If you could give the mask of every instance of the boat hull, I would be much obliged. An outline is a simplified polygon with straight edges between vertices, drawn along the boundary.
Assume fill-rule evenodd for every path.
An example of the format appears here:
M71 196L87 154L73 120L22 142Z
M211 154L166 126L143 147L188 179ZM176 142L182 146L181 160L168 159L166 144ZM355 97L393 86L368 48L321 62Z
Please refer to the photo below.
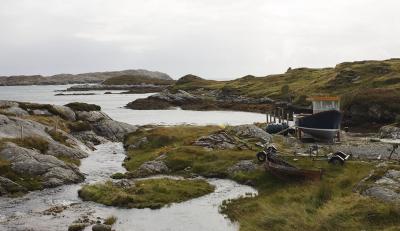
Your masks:
M309 135L316 139L321 140L332 140L337 134L340 130L340 125L342 118L342 113L336 110L332 110L326 111L310 115L300 118L296 121L296 127L304 132L304 133Z

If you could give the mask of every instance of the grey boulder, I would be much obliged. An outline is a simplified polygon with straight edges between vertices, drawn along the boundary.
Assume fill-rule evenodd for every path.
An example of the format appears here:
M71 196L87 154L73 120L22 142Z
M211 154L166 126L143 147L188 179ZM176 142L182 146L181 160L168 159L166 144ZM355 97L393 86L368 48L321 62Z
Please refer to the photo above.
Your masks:
M29 114L28 112L23 109L19 108L21 107L15 106L11 106L13 107L10 107L2 110L6 113L11 114L17 116L28 116Z
M82 173L80 173L78 168L74 165L67 164L53 156L41 154L35 150L32 150L20 147L12 143L8 142L3 146L3 148L0 152L0 158L4 159L10 162L12 170L19 174L27 174L42 177L43 181L43 185L46 187L54 187L70 183L75 183L83 181L84 177Z
M93 124L92 123L93 129L94 131L97 135L102 136L112 141L123 141L124 138L126 134L133 132L137 130L136 126L121 122L116 121L109 119L104 119L106 120L101 120Z
M245 138L255 138L266 143L267 143L271 142L272 138L272 135L271 135L262 129L257 126L253 124L248 124L244 125L240 125L232 127L231 129L237 136Z
M52 105L53 110L56 112L63 118L70 121L75 121L76 119L76 115L74 111L68 107L59 105Z
M400 127L395 126L391 125L389 125L381 127L379 132L380 138L387 139L400 139Z

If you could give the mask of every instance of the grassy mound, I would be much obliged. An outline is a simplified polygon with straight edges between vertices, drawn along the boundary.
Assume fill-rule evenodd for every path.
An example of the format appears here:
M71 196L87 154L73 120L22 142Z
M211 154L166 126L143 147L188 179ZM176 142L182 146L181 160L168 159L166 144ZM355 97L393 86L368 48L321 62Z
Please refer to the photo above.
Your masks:
M93 104L82 103L78 102L75 102L64 105L70 108L75 111L88 111L86 112L93 111L100 111L101 109L101 107L97 105Z
M156 209L172 203L182 202L187 200L205 195L214 191L214 187L206 182L205 180L185 180L163 179L149 179L135 182L135 185L124 188L116 186L111 182L102 183L91 185L86 185L78 192L80 197L84 200L88 200L107 205L128 208L149 208Z
M106 85L137 85L144 84L165 85L170 85L174 83L176 81L171 80L159 79L155 78L151 78L147 76L137 75L123 75L121 76L113 77L106 80L101 84Z

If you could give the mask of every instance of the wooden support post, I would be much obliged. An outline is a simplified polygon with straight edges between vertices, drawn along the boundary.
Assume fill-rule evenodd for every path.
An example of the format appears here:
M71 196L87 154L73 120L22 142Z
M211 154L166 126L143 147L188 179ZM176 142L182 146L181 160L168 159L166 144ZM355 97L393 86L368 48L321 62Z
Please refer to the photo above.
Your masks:
M20 127L20 138L23 139L23 126L21 122Z
M277 110L278 116L278 120L280 124L281 122L281 111L279 107Z
M276 108L274 108L274 117L273 120L274 118L274 123L276 123Z

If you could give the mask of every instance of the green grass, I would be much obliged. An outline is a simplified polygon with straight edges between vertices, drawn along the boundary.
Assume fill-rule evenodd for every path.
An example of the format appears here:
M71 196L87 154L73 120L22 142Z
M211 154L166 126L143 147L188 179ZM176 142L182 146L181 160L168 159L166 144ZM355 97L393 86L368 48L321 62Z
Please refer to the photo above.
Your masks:
M42 153L46 153L48 149L48 142L40 137L38 136L32 136L34 137L14 138L4 138L0 139L0 149L1 149L5 142L11 142L21 147L23 147L29 149L34 149L38 150Z
M342 167L330 166L324 162L317 162L319 166L324 168L325 172L321 182L284 182L279 180L267 173L259 175L255 185L259 192L259 196L252 198L243 198L225 202L222 208L222 212L228 215L230 219L237 221L241 224L241 230L298 230L367 230L388 229L400 226L400 209L395 205L382 203L374 199L365 197L353 192L353 188L361 179L367 175L371 169L371 164L350 161Z
M5 177L24 187L28 190L38 190L43 188L42 185L42 181L41 177L37 176L34 176L26 174L19 174L12 170L11 165L9 161L5 160L0 157L0 176ZM14 193L18 195L24 192L15 191Z
M60 143L65 145L66 146L72 146L67 142L68 138L68 137L61 132L53 129L49 130L47 128L46 132L52 137L52 139Z
M91 127L89 123L85 121L76 121L74 122L70 122L68 125L69 130L72 132L78 132L87 131L91 130Z
M182 202L187 200L205 195L214 191L214 186L211 185L204 180L186 180L164 179L148 179L148 180L135 181L135 185L125 188L114 186L112 182L99 183L91 185L85 185L78 192L80 197L84 200L88 200L110 206L114 206L128 208L148 208L157 209L169 204L174 203Z
M400 210L396 205L388 204L360 195L354 191L356 185L369 174L375 163L356 161L349 161L343 166L333 166L322 160L314 161L307 157L302 157L284 156L286 160L297 166L309 169L324 169L324 174L321 182L285 181L277 178L264 170L261 166L258 170L248 173L244 172L228 173L227 169L240 160L249 159L255 159L256 150L209 150L191 145L195 139L221 129L216 126L201 127L191 126L174 126L172 127L162 127L138 131L128 136L125 141L125 145L131 144L143 137L148 137L149 143L138 148L128 151L129 160L125 161L125 167L130 171L134 171L144 162L164 155L164 160L174 175L185 175L189 173L196 173L204 176L217 177L225 177L241 183L250 182L259 192L258 196L251 198L242 198L234 200L225 201L220 210L231 219L239 222L241 231L276 230L392 230L400 226ZM281 136L274 136L274 142L280 151L291 153L291 149ZM375 172L377 179L385 173L386 168ZM250 145L255 141L249 140Z
M115 224L116 220L117 222L117 217L113 216L110 216L106 218L103 223L107 225L111 225Z
M163 79L151 78L147 76L137 75L123 75L121 76L113 77L106 80L101 84L106 85L137 85L144 84L165 85L170 85L174 83L176 81L172 80L167 80Z
M28 115L30 116L25 116L22 118L34 121L50 127L55 127L56 123L57 124L57 128L62 130L66 132L70 132L69 124L75 122L70 122L61 118L62 117L56 116L51 116L33 115Z
M383 111L387 110L393 114L384 118L379 120L379 123L394 122L396 114L400 113L399 105L400 99L400 59L391 59L382 61L365 61L341 63L332 68L301 68L291 69L284 73L260 77L248 76L228 81L220 81L208 80L189 75L184 77L177 81L171 89L176 90L185 90L194 92L204 90L220 90L224 93L230 95L240 95L258 98L263 97L267 97L278 100L292 101L295 105L304 106L309 106L310 102L304 100L310 96L321 95L334 95L341 96L344 102L343 109L346 115L350 114L349 106L360 104L364 105L373 102L383 107ZM359 119L353 117L356 123L361 123L364 118ZM355 92L358 96L354 97ZM257 111L253 109L246 109Z
M226 177L227 173L227 169L240 160L250 159L254 159L254 151L248 150L243 151L237 150L206 150L201 147L191 145L193 141L200 137L222 129L217 126L174 126L172 127L160 127L149 130L139 130L133 133L129 134L125 140L124 145L128 146L137 142L143 137L147 137L148 143L143 144L139 148L127 151L128 159L124 164L128 171L134 171L142 164L147 161L153 160L161 155L165 155L165 161L167 165L175 174L182 173L184 169L189 167L193 173L200 174L204 176L211 176Z
M79 159L77 159L65 156L57 156L58 159L63 161L64 162L69 164L73 164L77 166L80 166L81 164L81 160Z

